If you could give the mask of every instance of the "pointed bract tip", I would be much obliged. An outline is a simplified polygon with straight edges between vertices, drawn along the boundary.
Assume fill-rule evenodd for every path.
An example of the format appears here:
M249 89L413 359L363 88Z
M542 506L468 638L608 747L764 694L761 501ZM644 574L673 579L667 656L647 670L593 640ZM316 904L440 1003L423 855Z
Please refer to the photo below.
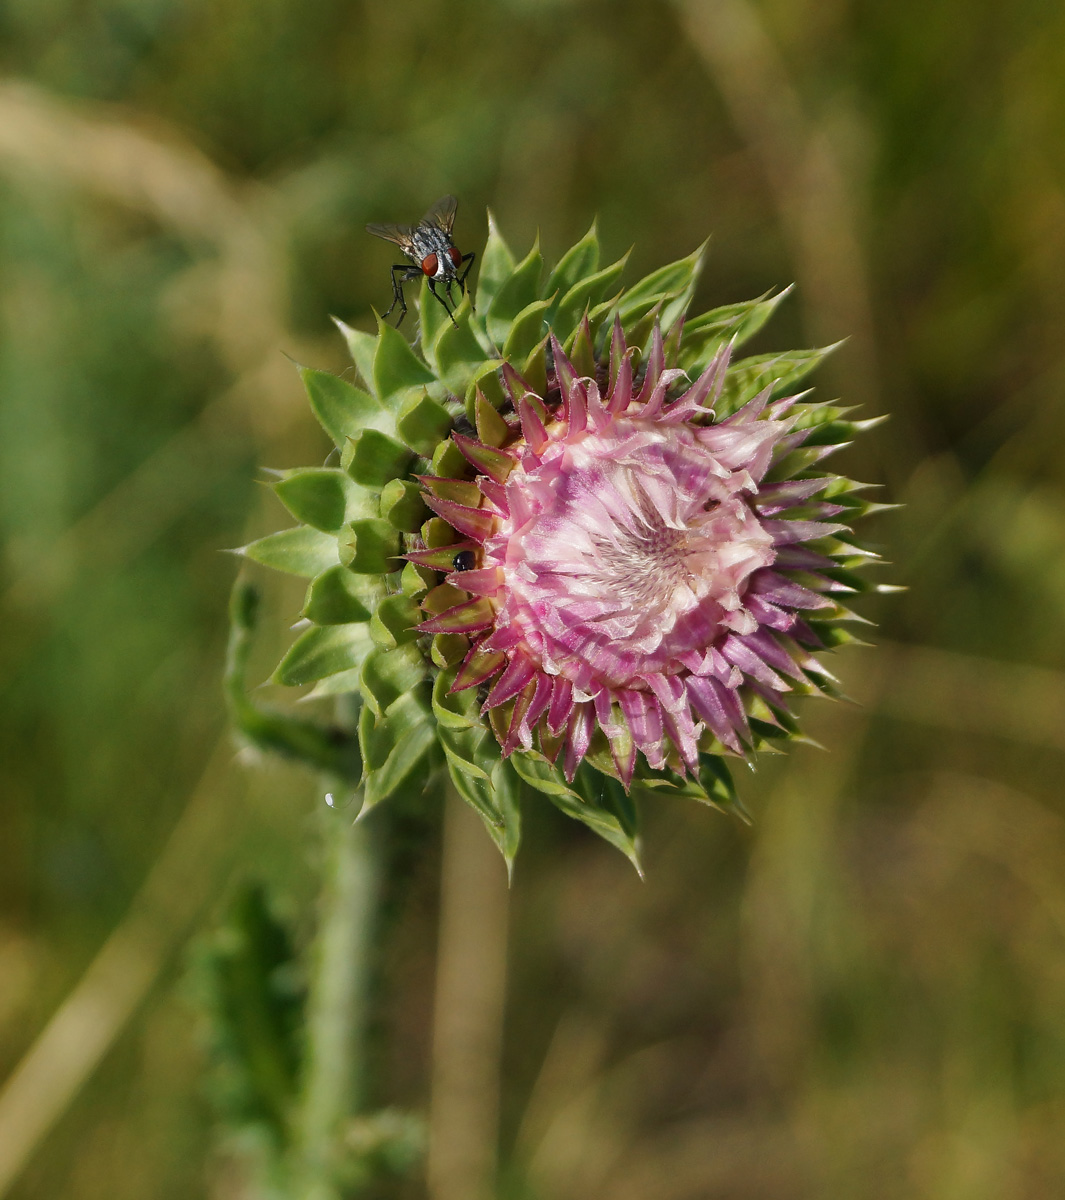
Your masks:
M778 306L796 290L797 285L794 282L782 287L779 291L774 293L772 287L758 299L769 305L771 313L775 311Z

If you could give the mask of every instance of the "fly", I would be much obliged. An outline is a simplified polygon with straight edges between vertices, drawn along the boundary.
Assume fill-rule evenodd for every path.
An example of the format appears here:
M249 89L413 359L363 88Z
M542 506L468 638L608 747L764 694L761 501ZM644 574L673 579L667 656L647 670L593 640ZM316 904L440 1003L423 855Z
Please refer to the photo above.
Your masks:
M369 224L366 231L397 245L413 266L406 263L393 265L391 272L393 291L393 303L383 317L388 317L399 303L401 311L396 323L398 329L407 311L402 285L425 275L430 292L443 306L454 324L452 287L455 283L464 293L466 279L475 257L473 251L463 256L451 240L457 207L456 197L449 195L437 201L415 227L392 224ZM436 290L438 283L443 285L443 295Z

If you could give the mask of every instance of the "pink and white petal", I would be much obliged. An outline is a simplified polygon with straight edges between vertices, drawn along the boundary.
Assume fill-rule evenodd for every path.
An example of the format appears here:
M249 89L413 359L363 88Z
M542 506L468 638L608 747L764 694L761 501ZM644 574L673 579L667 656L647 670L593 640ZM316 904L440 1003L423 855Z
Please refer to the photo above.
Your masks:
M515 697L537 674L537 665L520 653L512 658L503 673L496 681L482 707L482 714Z
M628 727L635 743L654 769L660 769L666 765L663 740L664 729L661 711L655 697L650 693L626 688L618 693L619 702Z
M750 735L745 716L735 691L725 688L715 680L707 677L691 676L686 681L688 694L693 706L712 734L725 746L738 754L744 753L740 738L749 739Z
M589 702L575 707L569 721L565 748L564 773L567 780L571 782L590 745L595 725L595 715L593 707Z
M547 717L547 725L549 732L555 735L560 734L568 722L573 710L573 688L571 682L567 679L559 676L555 678Z

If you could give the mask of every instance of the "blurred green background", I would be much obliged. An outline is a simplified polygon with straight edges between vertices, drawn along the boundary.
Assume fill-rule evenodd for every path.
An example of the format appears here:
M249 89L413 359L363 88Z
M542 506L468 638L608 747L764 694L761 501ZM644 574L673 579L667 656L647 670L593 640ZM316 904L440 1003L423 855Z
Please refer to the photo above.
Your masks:
M266 878L298 931L312 914L314 782L289 768L234 765L219 684L234 547L287 522L256 471L317 461L327 452L286 355L339 373L348 367L330 313L366 329L389 300L390 247L364 234L366 221L411 221L445 191L462 198L455 236L462 250L483 245L486 205L519 253L539 230L550 259L598 219L606 255L635 244L629 279L713 237L697 303L704 308L799 283L756 350L851 339L818 374L817 388L894 418L837 461L906 506L863 530L893 562L881 575L910 589L864 606L881 647L838 654L834 668L859 705L807 706L811 731L828 752L804 746L739 779L755 825L669 804L646 814L646 883L611 848L536 805L512 890L500 1141L501 1195L555 1200L1034 1199L1065 1194L1065 470L1065 8L1051 0L895 0L475 0L385 4L338 0L5 0L0 3L0 756L0 1075L17 1069L18 1105L0 1103L0 1165L14 1197L126 1200L247 1196L213 1138L187 944L216 923L240 878ZM428 1090L439 851L433 837L409 872L387 955L381 1102L424 1111ZM267 599L277 629L297 613L301 589L274 579ZM73 1086L50 1069L84 1060ZM264 636L261 676L282 647Z

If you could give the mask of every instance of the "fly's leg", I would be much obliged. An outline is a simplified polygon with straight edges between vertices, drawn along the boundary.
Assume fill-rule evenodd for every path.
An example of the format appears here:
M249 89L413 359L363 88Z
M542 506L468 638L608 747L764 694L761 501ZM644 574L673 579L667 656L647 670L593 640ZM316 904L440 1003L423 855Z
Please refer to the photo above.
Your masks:
M421 275L420 269L413 268L406 264L396 264L391 269L391 274L393 290L393 301L391 306L383 315L383 319L387 319L398 303L402 310L396 322L397 329L401 324L407 312L402 284L416 278ZM397 279L397 272L401 273Z
M433 296L441 303L447 312L453 324L456 324L453 313L444 298L436 290L436 280L432 278L427 278L428 287ZM445 290L450 299L450 280Z
M446 281L444 290L449 301L455 307L455 303L451 288L457 284L461 295L467 292L465 281L476 255L472 252L462 257L461 263L466 263L465 270L459 275L449 276ZM471 312L474 310L471 297Z
M466 290L466 279L472 266L476 256L474 251L462 256L461 262L466 264L465 268L458 277L458 284L464 293ZM471 311L473 311L473 302L471 297L470 303Z

